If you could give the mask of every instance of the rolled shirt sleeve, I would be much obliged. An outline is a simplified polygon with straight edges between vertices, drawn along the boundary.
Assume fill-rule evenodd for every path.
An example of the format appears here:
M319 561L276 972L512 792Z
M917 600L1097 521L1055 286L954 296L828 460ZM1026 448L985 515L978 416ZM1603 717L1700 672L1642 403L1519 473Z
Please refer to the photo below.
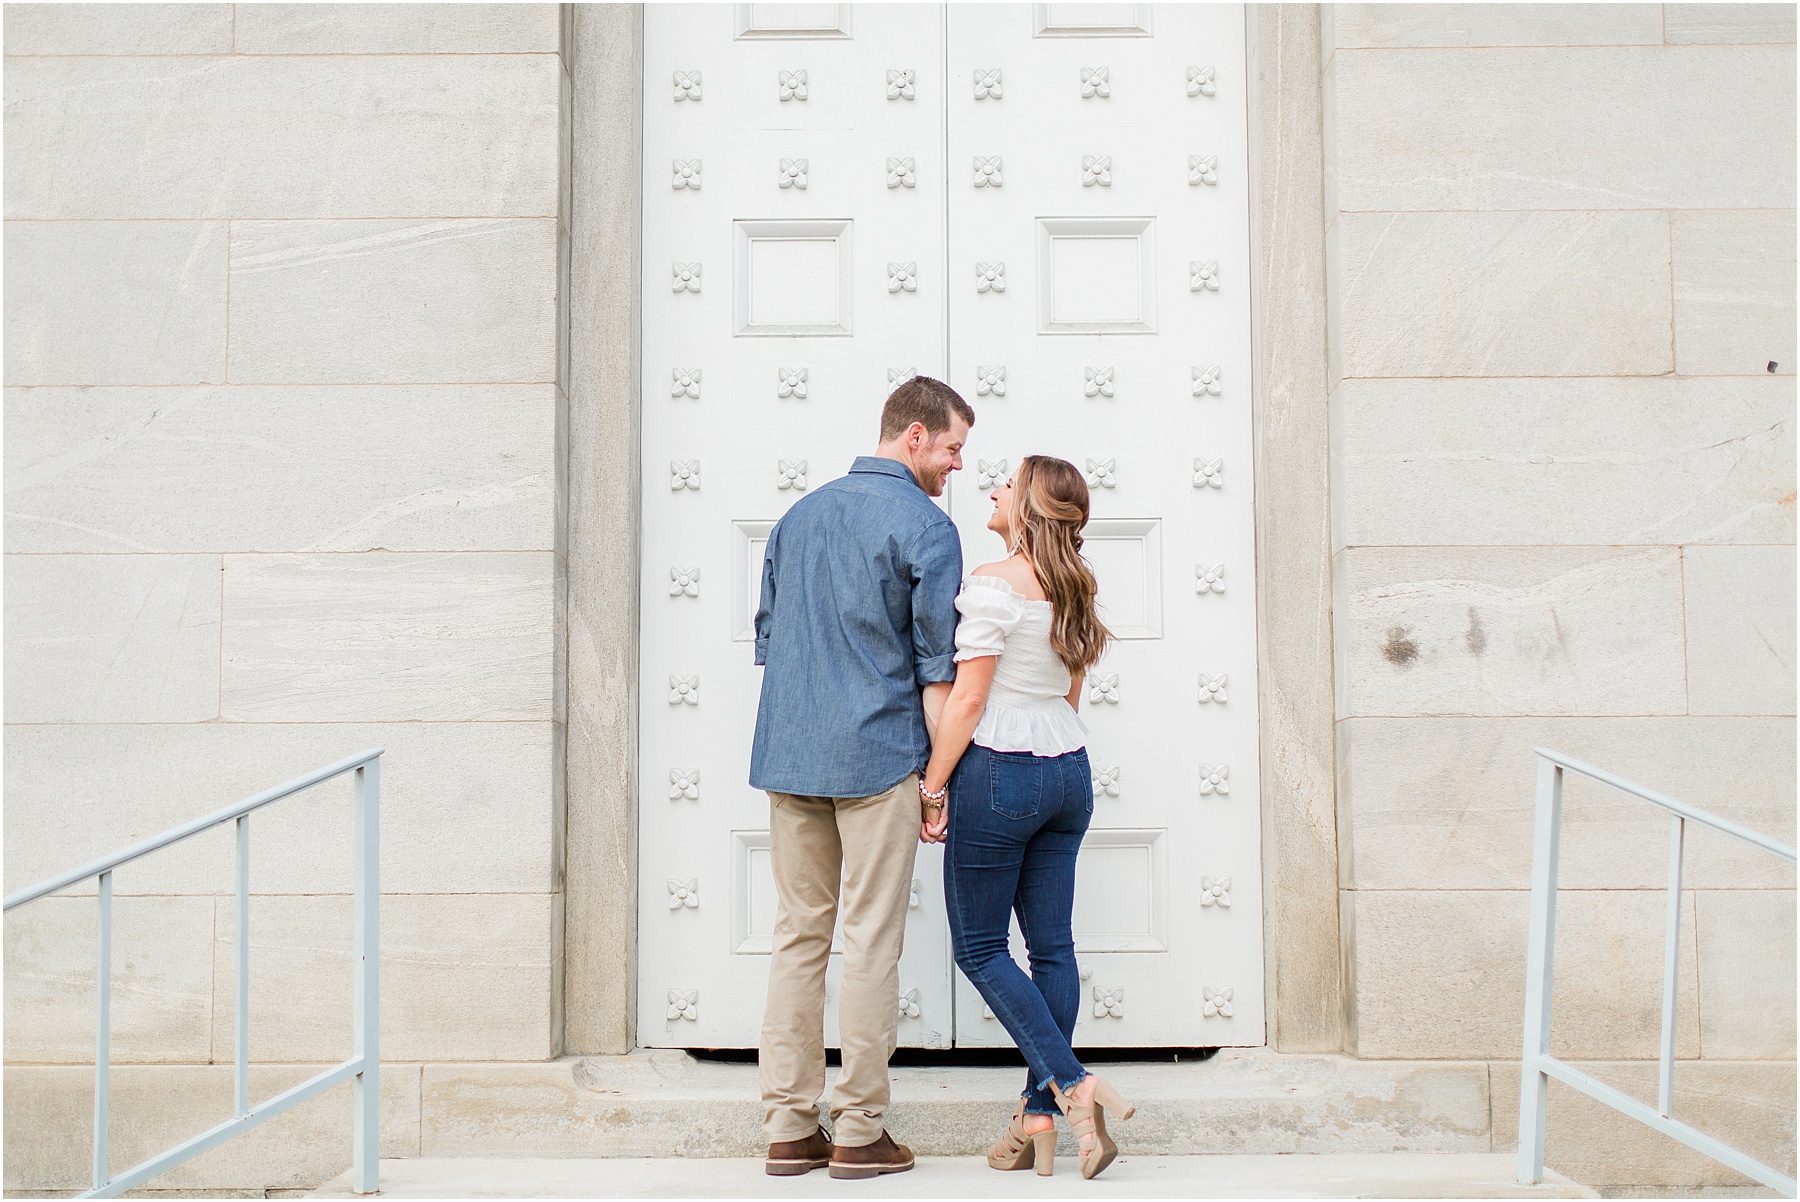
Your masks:
M762 563L760 596L759 605L753 621L754 645L754 665L766 665L775 600L774 556L779 525L770 533Z
M963 577L960 538L954 525L947 520L931 524L914 538L908 557L912 571L912 634L915 678L919 686L955 680L955 636L957 621L956 597Z

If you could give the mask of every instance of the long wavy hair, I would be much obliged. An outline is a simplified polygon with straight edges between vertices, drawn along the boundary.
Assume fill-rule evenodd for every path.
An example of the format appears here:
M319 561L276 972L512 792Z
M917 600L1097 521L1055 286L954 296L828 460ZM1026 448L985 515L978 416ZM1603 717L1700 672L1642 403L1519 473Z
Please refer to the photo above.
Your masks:
M1013 478L1009 530L1011 549L1027 559L1053 608L1051 647L1073 676L1084 674L1098 662L1113 636L1097 615L1097 578L1080 552L1084 542L1081 533L1089 517L1089 491L1081 472L1070 463L1055 457L1032 455L1022 461Z

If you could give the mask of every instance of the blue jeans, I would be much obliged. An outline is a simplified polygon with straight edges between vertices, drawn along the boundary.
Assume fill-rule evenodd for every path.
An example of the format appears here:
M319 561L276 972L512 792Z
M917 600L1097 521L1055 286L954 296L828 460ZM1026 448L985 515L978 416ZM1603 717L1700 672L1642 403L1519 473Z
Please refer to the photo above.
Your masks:
M1048 1087L1052 1080L1065 1092L1088 1074L1070 1048L1081 999L1071 926L1077 853L1091 819L1094 793L1085 749L1053 757L993 750L971 743L951 777L944 881L955 962L984 998L1028 1062L1025 1111L1038 1115L1059 1113ZM1031 976L1020 970L1008 951L1009 918L1016 911L1029 956Z

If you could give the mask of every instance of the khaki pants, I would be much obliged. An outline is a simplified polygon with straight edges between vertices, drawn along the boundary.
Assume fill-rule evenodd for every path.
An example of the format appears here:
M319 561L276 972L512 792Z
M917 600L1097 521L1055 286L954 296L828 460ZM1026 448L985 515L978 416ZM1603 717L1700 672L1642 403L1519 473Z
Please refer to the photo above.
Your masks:
M832 1137L843 1146L862 1146L881 1137L890 1095L888 1065L897 1041L900 958L919 831L920 810L915 773L884 793L862 798L836 798L770 793L771 863L779 904L772 942L768 989L759 1058L767 1140L772 1143L807 1138L819 1124L818 1100L825 1085L824 1012L826 972L841 897L844 920L844 955L839 1015L842 1067L831 1098Z

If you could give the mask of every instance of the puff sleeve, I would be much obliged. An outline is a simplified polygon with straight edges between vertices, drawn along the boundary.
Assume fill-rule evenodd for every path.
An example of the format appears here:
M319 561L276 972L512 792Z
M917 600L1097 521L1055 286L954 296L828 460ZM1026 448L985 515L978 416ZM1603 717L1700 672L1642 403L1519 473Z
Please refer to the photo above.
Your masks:
M1019 627L1025 616L1023 601L1004 582L992 577L973 576L968 579L955 600L960 619L956 632L956 661L1001 655L1007 636Z

